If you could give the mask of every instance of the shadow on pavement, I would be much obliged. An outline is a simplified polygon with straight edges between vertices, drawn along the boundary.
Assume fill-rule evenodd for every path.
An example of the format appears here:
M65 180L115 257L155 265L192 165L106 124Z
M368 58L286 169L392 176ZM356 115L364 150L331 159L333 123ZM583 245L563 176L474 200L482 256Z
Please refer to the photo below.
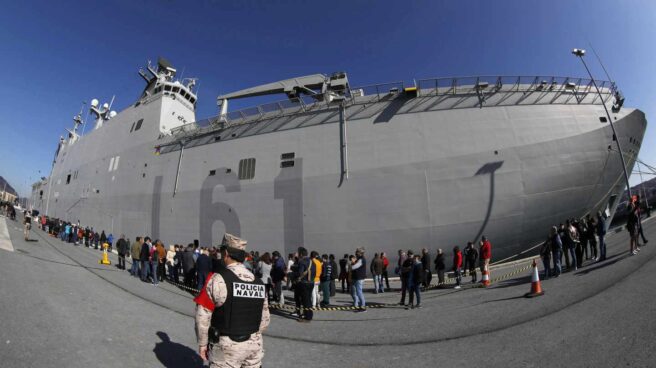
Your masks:
M271 308L269 310L271 315L273 315L293 320L297 320L298 318L297 316L293 315L294 311L285 309L281 309Z
M531 277L532 276L528 275L523 277L509 280L505 281L503 281L499 283L491 289L498 289L516 286L522 284L531 283Z
M523 299L526 298L522 295L518 296L505 298L497 299L486 301L480 304L492 303L495 302L513 300L519 299Z
M578 276L582 276L586 275L591 272L601 269L614 264L629 256L629 254L627 253L616 259L615 259L611 261L607 261L611 258L617 257L619 255L615 255L611 257L607 257L607 259L598 263L591 267L587 267L580 271L573 273Z
M175 367L199 367L197 368L203 367L203 361L195 350L178 343L172 342L166 333L159 331L155 334L162 340L156 344L153 350L157 358L163 366L168 368Z

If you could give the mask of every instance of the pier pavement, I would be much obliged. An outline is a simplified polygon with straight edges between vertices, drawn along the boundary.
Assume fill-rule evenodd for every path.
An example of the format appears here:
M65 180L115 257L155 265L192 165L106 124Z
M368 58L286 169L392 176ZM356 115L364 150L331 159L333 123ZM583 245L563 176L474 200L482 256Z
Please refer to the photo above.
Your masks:
M473 365L492 367L583 367L616 366L651 367L656 356L656 312L654 308L656 284L656 244L645 246L637 256L628 256L628 234L623 231L608 237L608 259L603 262L586 262L583 268L542 282L546 295L535 299L523 298L530 286L530 270L524 270L528 261L516 263L492 272L492 280L522 270L484 289L466 286L461 289L430 290L422 294L422 310L408 310L390 305L399 301L399 293L366 294L367 303L390 304L385 308L371 308L365 314L346 311L319 311L311 324L297 324L284 310L276 310L265 336L265 367L287 367L300 364L316 367L409 367L426 366L469 367ZM100 252L59 241L34 228L30 241L24 242L20 223L0 218L6 225L9 241L0 235L0 357L3 367L36 367L55 366L78 367L200 367L193 325L194 305L188 292L170 284L162 283L157 287L141 282L113 266L99 266ZM647 238L656 239L656 224L646 220L644 227ZM348 305L350 296L338 293L332 304ZM114 265L117 256L109 255Z

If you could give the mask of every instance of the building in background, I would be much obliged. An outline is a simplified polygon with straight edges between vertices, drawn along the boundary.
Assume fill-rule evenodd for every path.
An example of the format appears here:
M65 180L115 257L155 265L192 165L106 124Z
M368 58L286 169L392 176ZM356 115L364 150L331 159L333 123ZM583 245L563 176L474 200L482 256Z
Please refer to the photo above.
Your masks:
M18 197L17 193L13 187L1 176L0 177L0 201L9 202L10 202L14 203Z

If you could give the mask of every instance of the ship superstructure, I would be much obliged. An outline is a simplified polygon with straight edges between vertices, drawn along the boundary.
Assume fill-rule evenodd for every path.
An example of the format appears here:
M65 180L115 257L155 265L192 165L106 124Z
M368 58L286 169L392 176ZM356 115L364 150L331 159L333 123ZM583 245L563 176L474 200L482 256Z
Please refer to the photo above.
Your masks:
M291 253L299 245L340 256L361 245L372 252L441 247L446 250L486 235L494 240L497 260L544 239L548 227L567 217L576 217L601 210L612 216L624 185L621 165L605 113L589 79L560 77L510 77L488 76L416 80L410 87L400 82L351 89L346 73L320 74L289 79L218 96L219 116L201 121L195 120L193 84L174 81L175 70L168 62L162 61L142 75L148 84L137 102L115 115L97 107L95 128L90 134L62 141L44 194L33 202L50 216L76 221L116 234L149 235L169 243L187 243L198 238L203 246L217 245L224 231L242 235L255 249ZM613 105L612 116L629 165L632 169L647 125L643 112L625 107L614 83L598 81L605 101ZM230 100L273 94L283 94L286 99L239 111L229 111Z

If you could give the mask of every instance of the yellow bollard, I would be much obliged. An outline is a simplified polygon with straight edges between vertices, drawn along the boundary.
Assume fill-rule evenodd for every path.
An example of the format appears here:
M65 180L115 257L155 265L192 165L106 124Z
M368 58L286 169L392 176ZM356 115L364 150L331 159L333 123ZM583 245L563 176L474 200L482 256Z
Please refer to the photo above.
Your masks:
M109 246L109 244L107 243L103 243L102 248L103 246L103 255L101 260L99 260L99 264L110 265L111 263L108 258L108 254L107 250Z

